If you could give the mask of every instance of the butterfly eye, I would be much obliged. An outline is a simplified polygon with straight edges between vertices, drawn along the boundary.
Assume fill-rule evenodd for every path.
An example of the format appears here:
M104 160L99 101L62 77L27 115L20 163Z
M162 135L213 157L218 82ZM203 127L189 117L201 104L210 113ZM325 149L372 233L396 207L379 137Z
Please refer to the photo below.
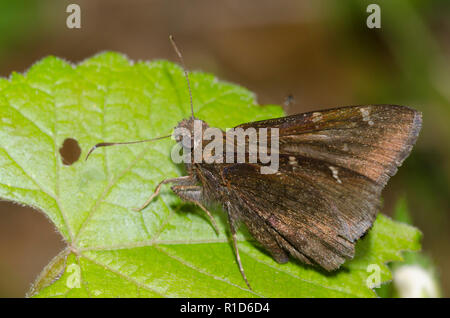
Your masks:
M178 138L177 142L181 142L183 148L190 149L192 146L192 141L190 136L188 135L179 135Z

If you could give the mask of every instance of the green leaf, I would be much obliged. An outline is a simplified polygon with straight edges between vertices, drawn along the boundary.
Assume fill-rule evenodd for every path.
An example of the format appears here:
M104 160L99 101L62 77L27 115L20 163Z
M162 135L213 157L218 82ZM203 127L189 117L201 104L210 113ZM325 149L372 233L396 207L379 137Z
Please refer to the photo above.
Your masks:
M175 141L168 139L152 143L98 149L87 162L83 160L89 148L101 141L132 141L169 134L180 120L189 116L189 97L181 67L165 61L133 63L120 54L108 52L93 57L75 66L55 57L48 57L37 63L24 75L13 73L9 79L0 79L0 197L39 209L52 221L67 243L67 247L41 273L29 294L38 297L264 297L372 297L376 295L366 282L372 273L366 270L371 263L378 266L381 282L391 278L386 262L401 259L400 250L419 250L420 231L380 215L369 234L357 244L356 256L335 273L326 273L293 261L283 265L278 264L242 231L238 234L241 257L253 291L248 290L239 272L229 239L223 210L213 211L221 229L218 236L201 210L183 203L167 188L141 213L131 209L140 206L153 191L156 184L165 178L182 175L184 170L170 161L170 151ZM208 74L194 72L191 76L196 116L207 121L210 125L224 129L241 123L284 115L279 106L258 106L252 93L241 87L220 81ZM71 165L63 165L59 150L66 138L76 139L82 150L81 158Z

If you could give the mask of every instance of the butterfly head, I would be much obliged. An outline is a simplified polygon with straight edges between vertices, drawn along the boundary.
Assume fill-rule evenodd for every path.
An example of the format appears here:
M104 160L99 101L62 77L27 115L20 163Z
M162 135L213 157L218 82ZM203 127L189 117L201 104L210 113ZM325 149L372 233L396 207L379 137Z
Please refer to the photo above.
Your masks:
M202 137L205 131L210 126L202 120L198 119L194 117L190 117L190 118L182 120L175 128L174 133L174 137L177 143L181 143L182 147L188 150L192 150L196 147L202 144Z

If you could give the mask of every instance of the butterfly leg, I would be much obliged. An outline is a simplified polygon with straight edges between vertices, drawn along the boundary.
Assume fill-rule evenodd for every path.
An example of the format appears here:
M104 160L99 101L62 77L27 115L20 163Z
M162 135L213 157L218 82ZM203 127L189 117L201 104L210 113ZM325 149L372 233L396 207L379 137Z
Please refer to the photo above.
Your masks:
M204 206L201 201L203 196L202 186L192 185L177 185L170 188L182 199L186 201L191 202L195 204L201 208L206 214L209 218L217 234L220 234L215 220L211 214Z
M158 184L153 193L140 208L133 209L133 210L138 212L144 209L159 193L162 186L163 185L168 183L187 184L192 184L196 182L194 177L192 175L189 175L185 176L174 178L165 179Z
M230 212L227 213L228 217L228 224L229 222L230 229L232 236L233 246L236 258L239 268L241 274L246 284L251 291L252 289L248 281L243 268L240 257L237 242L235 225L232 219Z

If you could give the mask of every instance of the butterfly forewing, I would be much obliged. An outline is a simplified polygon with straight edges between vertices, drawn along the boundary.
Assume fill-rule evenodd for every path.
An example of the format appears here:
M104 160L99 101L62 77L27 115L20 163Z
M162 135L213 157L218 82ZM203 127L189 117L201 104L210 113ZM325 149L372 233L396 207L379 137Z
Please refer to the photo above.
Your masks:
M421 113L404 106L388 105L366 105L362 106L351 106L307 113L239 125L244 129L249 127L260 128L266 127L279 128L279 134L280 154L291 155L300 155L310 158L323 160L331 165L341 166L352 170L371 179L376 182L384 185L390 176L394 175L398 167L409 154L418 136L422 123Z

